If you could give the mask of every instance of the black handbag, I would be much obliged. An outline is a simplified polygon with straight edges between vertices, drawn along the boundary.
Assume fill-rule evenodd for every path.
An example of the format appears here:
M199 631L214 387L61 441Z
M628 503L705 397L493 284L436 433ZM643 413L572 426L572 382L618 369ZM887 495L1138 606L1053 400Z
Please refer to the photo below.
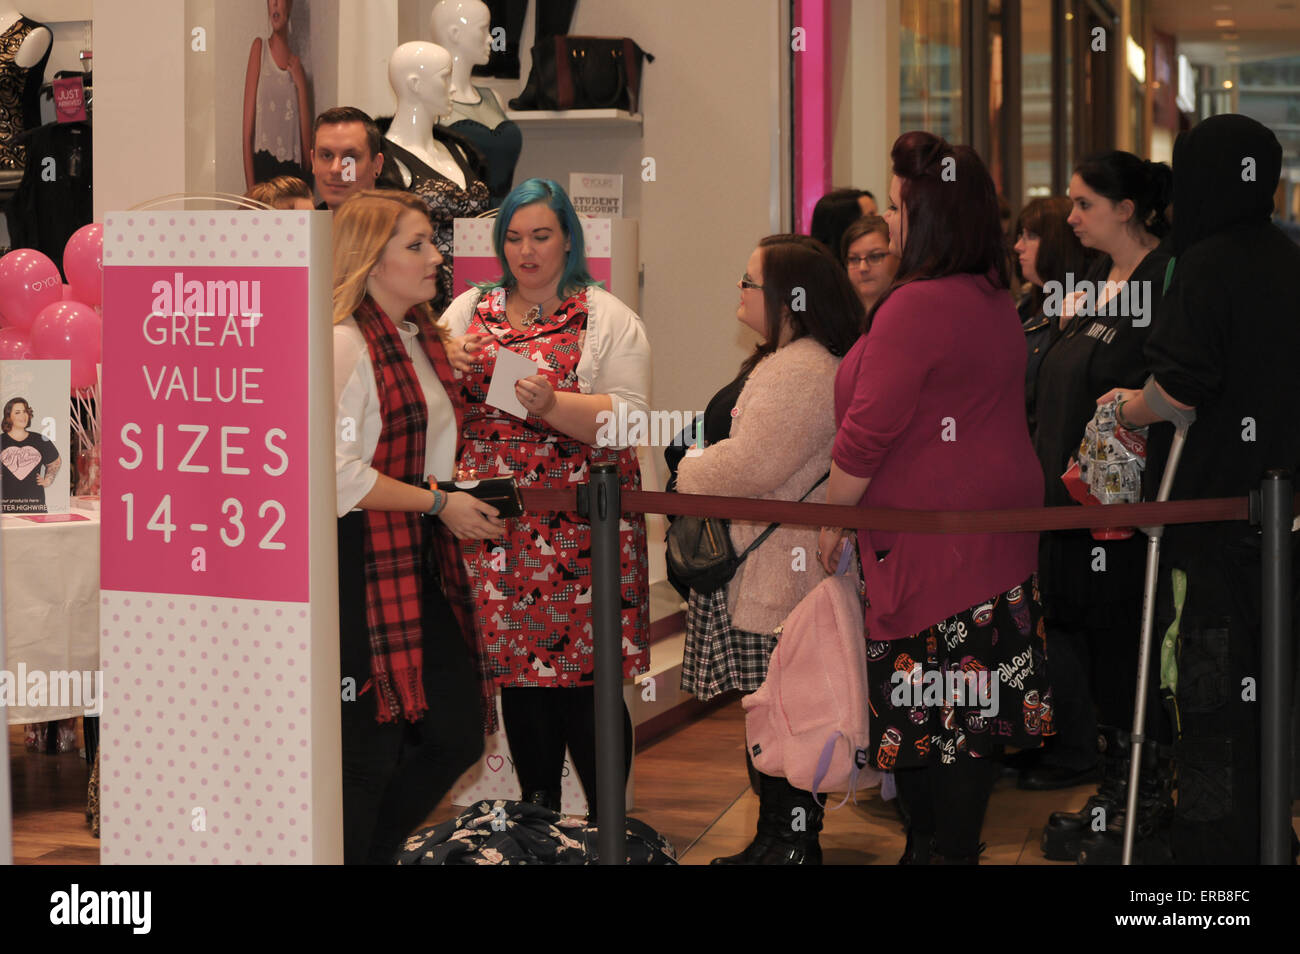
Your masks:
M512 110L619 109L638 113L643 59L651 62L655 59L631 39L624 37L597 37L560 35L549 37L532 48L532 66L524 92L508 103Z
M740 555L736 555L729 536L728 521L720 518L707 517L677 516L668 530L666 557L671 574L680 582L700 594L710 594L725 586L734 576L741 563L779 527L779 523L771 523ZM800 498L800 503L829 477L829 472L824 475Z

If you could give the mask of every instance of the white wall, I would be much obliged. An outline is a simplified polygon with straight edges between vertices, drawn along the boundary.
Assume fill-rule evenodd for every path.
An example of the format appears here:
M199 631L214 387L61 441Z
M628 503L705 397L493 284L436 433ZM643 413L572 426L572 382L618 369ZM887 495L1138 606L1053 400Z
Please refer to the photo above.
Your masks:
M175 0L95 0L94 206L96 221L103 221L106 212L126 209L152 196L186 191L185 94L186 57L189 53L186 5Z
M643 134L640 140L625 131L571 134L566 145L551 134L527 139L516 179L545 174L567 185L568 171L622 172L628 216L640 220L640 248L645 270L641 309L653 350L652 406L663 409L702 410L711 396L732 377L756 341L734 318L739 296L736 283L757 240L781 227L772 220L771 197L773 178L772 137L778 134L772 76L786 46L779 35L780 0L660 0L650 3L579 0L570 33L603 36L630 36L656 58L644 66L642 94ZM642 182L642 157L655 159L656 181ZM531 15L522 40L526 76L532 39Z

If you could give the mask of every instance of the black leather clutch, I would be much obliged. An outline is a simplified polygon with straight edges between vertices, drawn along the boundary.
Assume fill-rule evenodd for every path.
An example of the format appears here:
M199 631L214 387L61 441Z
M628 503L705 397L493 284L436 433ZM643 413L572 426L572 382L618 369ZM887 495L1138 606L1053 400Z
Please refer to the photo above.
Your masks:
M501 518L519 517L523 512L523 505L516 479L512 476L453 482L448 489L467 493L491 505L497 509Z

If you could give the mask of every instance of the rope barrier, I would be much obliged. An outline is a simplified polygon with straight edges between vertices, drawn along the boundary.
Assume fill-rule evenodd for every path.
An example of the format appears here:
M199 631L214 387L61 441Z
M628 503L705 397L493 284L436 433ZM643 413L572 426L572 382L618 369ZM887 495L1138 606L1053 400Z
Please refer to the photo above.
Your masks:
M798 526L829 526L890 532L943 533L1037 532L1046 530L1111 528L1237 521L1250 519L1249 497L1203 499L1100 506L1061 506L979 511L935 511L901 510L710 495L623 490L620 495L622 512L715 517ZM577 512L577 489L557 490L522 487L520 491L526 511ZM1300 513L1300 493L1295 504Z

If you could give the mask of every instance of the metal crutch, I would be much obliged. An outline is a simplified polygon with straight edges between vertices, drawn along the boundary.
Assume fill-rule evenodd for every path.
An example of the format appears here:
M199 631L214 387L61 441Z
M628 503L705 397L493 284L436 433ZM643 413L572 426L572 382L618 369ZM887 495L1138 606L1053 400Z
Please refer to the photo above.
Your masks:
M1141 528L1148 536L1143 608L1139 653L1136 696L1131 741L1131 759L1123 842L1122 865L1131 865L1136 830L1139 781L1145 726L1149 663L1154 626L1155 607L1158 582L1160 546L1164 527L1158 526ZM1155 502L1164 502L1168 500L1186 437L1187 427L1176 429Z

